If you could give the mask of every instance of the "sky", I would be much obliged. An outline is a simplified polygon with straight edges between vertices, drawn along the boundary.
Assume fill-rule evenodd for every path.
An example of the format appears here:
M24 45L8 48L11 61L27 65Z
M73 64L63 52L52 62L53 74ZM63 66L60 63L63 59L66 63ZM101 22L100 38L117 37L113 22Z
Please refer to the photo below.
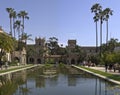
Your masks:
M24 31L28 33L26 34L32 34L32 38L35 39L35 37L39 37L46 38L47 41L50 37L54 37L58 38L58 43L63 45L66 46L69 39L77 40L77 45L82 46L95 46L96 44L96 37L95 24L93 20L93 18L94 14L90 12L92 11L90 9L95 3L99 3L103 8L103 9L107 8L111 8L113 10L113 14L114 15L110 16L109 23L109 39L112 38L117 38L119 41L120 39L120 0L1 0L0 5L0 25L5 31L9 33L10 29L9 28L9 18L6 8L14 8L16 12L18 12L22 10L24 10L27 12L30 19L29 20L25 20L25 29ZM103 42L105 42L106 32L106 25L104 21L103 26ZM34 44L34 41L28 41L28 44ZM100 31L99 27L98 28Z

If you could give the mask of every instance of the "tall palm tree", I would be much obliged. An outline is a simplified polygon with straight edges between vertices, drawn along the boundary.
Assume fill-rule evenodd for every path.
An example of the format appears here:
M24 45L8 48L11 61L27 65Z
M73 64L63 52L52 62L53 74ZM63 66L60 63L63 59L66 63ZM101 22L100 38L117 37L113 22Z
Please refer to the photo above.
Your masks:
M12 17L14 9L12 8L6 8L6 10L9 14L10 22L10 34L12 37Z
M17 30L18 34L18 40L20 40L20 35L22 24L21 26L21 21L20 20L16 20L14 24L14 28Z
M94 16L93 18L96 25L96 53L98 50L98 34L97 23L99 20L99 13L102 7L97 3L95 4L91 7L91 12L96 14Z
M21 18L22 18L22 23L23 27L22 34L24 33L24 21L25 19L29 19L28 14L26 11L21 11L18 13L18 17Z
M15 31L15 26L14 28L15 19L17 18L16 11L13 11L12 15L13 19L13 23L14 35L14 39L16 34Z
M99 13L100 25L100 56L102 52L101 53L102 50L102 46L101 48L102 44L102 26L104 19L103 20L104 14L104 13L102 9L101 9Z
M21 31L22 27L23 29L23 25L22 25L20 20L16 20L16 22L14 23L14 27L17 31L18 33L18 50L22 50L23 46L23 45L22 41L20 37L21 37L21 33L20 35Z
M112 16L113 14L113 10L109 9L111 8L106 8L104 11L104 19L106 22L106 45L108 42L108 20L111 14Z

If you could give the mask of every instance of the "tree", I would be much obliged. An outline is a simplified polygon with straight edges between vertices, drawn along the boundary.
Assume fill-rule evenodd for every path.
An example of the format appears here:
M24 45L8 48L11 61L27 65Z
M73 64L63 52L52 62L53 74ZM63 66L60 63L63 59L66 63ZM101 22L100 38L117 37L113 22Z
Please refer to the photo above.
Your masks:
M116 46L119 45L118 40L119 39L115 39L111 38L109 42L108 40L108 45L110 53L111 52L113 52Z
M11 52L14 48L14 39L8 35L4 33L0 33L0 61L2 57L6 52Z
M22 18L22 23L23 27L22 34L24 33L24 21L25 19L29 19L28 14L26 11L21 11L18 13L18 17L21 18Z
M113 14L113 10L109 9L111 8L106 8L104 11L104 19L106 22L106 44L108 41L108 20L111 14L112 16Z
M101 48L102 47L102 53L105 53L105 52L114 52L114 50L116 46L120 46L120 43L118 42L118 39L111 38L106 44L102 44ZM107 44L107 45L106 45Z
M100 26L100 56L102 56L102 26L104 19L103 20L104 14L104 13L101 7L101 10L99 12Z
M29 34L29 36L27 33L23 33L23 35L21 35L21 38L23 42L24 40L25 44L27 44L27 40L32 40L30 41L34 40L30 37L33 35Z
M95 4L91 7L91 11L93 14L93 11L95 15L94 15L93 19L96 25L96 53L98 50L98 34L97 23L99 20L99 13L102 7L97 3Z
M9 14L10 22L10 35L12 36L13 35L12 30L12 20L14 9L12 8L6 8L6 10Z
M16 11L13 11L12 15L13 19L13 23L14 35L14 39L16 34L15 31L15 26L14 28L15 19L17 18Z
M16 20L14 24L14 28L17 30L18 34L18 40L20 40L20 36L21 28L23 25L22 25L20 20Z
M18 50L21 50L24 45L22 42L20 37L21 37L20 31L21 33L21 28L24 26L22 25L20 20L16 20L14 24L14 28L17 30L18 34Z
M115 53L106 52L104 55L104 59L105 63L109 64L112 63L113 64L115 60L114 61Z
M59 47L58 43L58 39L55 37L50 37L47 43L47 46L50 51L50 54L54 55L55 54L56 54Z

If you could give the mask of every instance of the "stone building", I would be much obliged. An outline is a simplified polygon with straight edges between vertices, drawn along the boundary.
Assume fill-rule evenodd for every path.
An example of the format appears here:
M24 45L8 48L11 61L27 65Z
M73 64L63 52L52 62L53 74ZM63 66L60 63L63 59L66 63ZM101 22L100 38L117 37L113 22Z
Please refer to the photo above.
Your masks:
M35 38L35 44L27 45L27 63L39 64L44 63L44 56L46 53L45 40L45 38Z
M77 52L75 51L77 44L76 45L77 41L75 40L68 40L68 46L66 47L68 52L67 57L67 63L70 64L79 64L80 59L79 61L80 57L80 56L79 52ZM96 47L89 47L91 46L87 47L89 46L84 47L80 47L78 46L79 49L86 54L86 58L92 55L95 55L96 53Z
M26 50L23 46L23 49L18 51L13 51L12 55L10 56L13 58L11 59L15 61L21 65L25 65L26 63Z
M81 47L82 50L86 52L87 56L92 55L90 54L95 55L96 53L96 47L91 46L87 46L85 47ZM99 50L99 49L98 48L98 50Z
M2 61L4 61L13 62L11 61L16 61L21 64L26 64L26 51L24 47L23 49L19 51L7 52L6 52L5 56L5 60ZM1 26L0 28L0 33L3 33L7 35L7 36L11 36L5 32L2 28ZM1 54L1 50L0 48L0 52ZM4 58L3 57L3 59L4 59Z
M75 49L76 45L76 40L68 40L68 46L66 47L67 49L67 64L77 64L79 58L79 54L78 53L73 51Z
M67 64L78 64L79 62L79 60L80 56L78 52L75 52L75 49L77 45L76 43L78 42L75 40L68 40L68 45L65 47L67 51L68 52L64 55L49 55L47 51L48 51L46 46L45 43L46 43L45 38L35 38L35 44L27 45L27 63L39 64L44 63L45 63L46 60L53 59L54 61L54 63L62 61L66 63ZM95 54L95 52L96 48L94 47L80 47L83 51L87 53L87 55L94 54Z

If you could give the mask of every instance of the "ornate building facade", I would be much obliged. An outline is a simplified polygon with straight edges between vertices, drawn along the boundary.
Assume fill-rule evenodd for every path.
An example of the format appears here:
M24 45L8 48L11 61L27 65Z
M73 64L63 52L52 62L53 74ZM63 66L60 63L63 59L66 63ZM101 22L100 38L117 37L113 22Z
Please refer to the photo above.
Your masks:
M35 38L35 44L29 45L27 45L27 63L40 64L45 63L46 59L51 59L51 57L54 61L54 63L58 63L62 61L63 62L67 64L78 64L79 62L79 60L80 56L78 52L74 52L77 45L76 43L78 42L75 40L68 40L68 45L65 47L67 51L67 53L63 55L49 55L47 51L46 42L45 38ZM80 48L88 54L85 56L89 56L91 54L95 54L96 52L96 48L94 47L82 47Z
M44 63L44 56L46 53L45 40L45 38L35 38L35 44L31 45L27 45L27 63L39 64Z

